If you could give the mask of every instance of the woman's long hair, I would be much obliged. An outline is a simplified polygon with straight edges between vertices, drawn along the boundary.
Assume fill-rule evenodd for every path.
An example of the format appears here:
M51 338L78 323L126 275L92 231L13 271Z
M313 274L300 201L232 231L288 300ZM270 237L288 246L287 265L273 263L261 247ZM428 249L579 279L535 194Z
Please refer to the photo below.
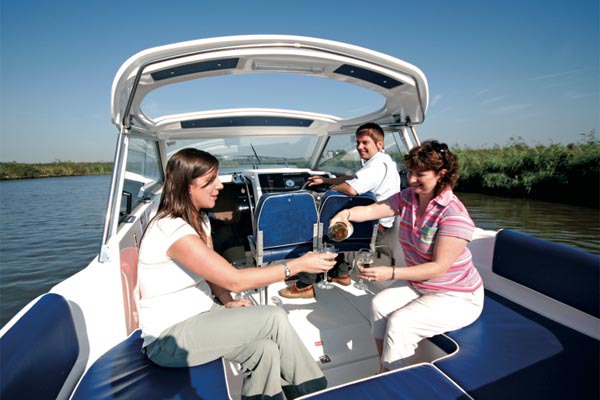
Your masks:
M409 170L418 171L424 171L433 170L436 174L445 169L446 169L434 190L434 197L437 197L445 188L453 188L459 176L459 171L460 167L456 155L450 151L447 145L436 140L430 140L422 142L421 145L413 147L403 158L403 163Z
M189 188L193 180L198 177L213 173L209 179L208 184L212 183L218 176L218 170L219 162L214 156L207 152L192 148L186 148L179 151L171 157L166 166L165 181L157 214L155 218L158 219L169 216L175 218L181 218L191 225L204 240L208 240L207 236L203 229L201 220L203 211L195 209L192 203Z

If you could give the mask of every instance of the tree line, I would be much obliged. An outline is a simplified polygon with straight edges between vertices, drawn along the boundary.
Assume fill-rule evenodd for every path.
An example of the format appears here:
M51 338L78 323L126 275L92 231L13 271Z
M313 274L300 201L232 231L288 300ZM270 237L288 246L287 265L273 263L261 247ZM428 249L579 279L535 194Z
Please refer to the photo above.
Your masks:
M0 162L0 180L56 177L90 175L97 175L112 174L113 162L82 162L60 161L56 161L51 163L28 163L6 162Z
M586 135L586 141L564 145L558 144L529 146L520 138L514 139L509 146L486 149L457 148L453 150L458 157L461 168L460 177L456 185L457 191L527 198L600 208L600 143L592 134Z

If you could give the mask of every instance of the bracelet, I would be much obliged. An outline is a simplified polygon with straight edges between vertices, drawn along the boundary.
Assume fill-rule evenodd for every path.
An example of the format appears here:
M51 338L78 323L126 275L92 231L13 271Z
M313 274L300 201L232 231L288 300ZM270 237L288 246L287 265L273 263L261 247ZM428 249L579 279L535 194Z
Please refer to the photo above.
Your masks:
M349 221L350 220L350 216L351 214L350 209L345 210L347 211L346 219Z
M282 264L284 268L285 278L285 279L289 279L291 275L291 272L288 266L286 261L283 261Z
M397 267L393 266L392 275L391 280L394 280L395 278L395 268Z

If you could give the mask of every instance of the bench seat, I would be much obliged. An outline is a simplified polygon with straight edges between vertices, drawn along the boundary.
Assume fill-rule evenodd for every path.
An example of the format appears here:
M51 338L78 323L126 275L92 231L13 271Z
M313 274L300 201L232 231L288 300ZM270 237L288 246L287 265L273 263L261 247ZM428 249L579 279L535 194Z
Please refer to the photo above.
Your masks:
M470 398L462 390L435 367L429 364L421 364L416 366L379 375L343 386L337 387L314 394L304 398L333 400L364 399L400 399L423 400L465 400Z
M154 398L158 399L175 398L230 399L227 386L224 367L222 358L203 365L187 368L169 368L161 367L153 363L141 352L142 340L140 330L136 330L125 340L110 350L97 360L84 375L72 398L73 400L96 399L147 399Z
M439 368L475 398L481 399L510 398L542 398L547 399L584 398L595 399L599 398L599 359L600 349L598 341L530 311L495 294L488 292L485 299L484 311L479 319L470 326L445 334L458 344L458 352L434 363Z
M21 318L2 337L0 341L0 399L43 399L66 398L81 375L85 362L78 362L80 355L80 348L70 304L63 296L55 293L48 293L41 296Z
M475 398L480 399L512 398L575 399L600 399L600 342L595 338L582 333L513 302L494 292L486 290L484 309L478 320L466 327L435 338L434 342L448 351L448 337L455 342L455 351L451 355L433 363ZM600 258L596 255L508 230L497 233L491 269L494 274L531 290L538 297L548 297L597 318L598 314L600 275Z

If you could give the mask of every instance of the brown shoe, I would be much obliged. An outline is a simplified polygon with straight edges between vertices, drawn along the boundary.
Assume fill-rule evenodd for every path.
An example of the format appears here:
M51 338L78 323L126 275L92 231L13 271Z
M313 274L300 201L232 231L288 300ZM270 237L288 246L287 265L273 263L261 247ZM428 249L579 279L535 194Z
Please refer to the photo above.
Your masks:
M310 285L304 288L298 288L295 282L294 284L283 289L278 292L281 297L294 299L295 298L314 298L314 289L312 285Z
M327 280L330 282L337 283L344 286L349 286L351 283L351 279L350 275L341 275L343 276L333 277L329 277L328 275Z

